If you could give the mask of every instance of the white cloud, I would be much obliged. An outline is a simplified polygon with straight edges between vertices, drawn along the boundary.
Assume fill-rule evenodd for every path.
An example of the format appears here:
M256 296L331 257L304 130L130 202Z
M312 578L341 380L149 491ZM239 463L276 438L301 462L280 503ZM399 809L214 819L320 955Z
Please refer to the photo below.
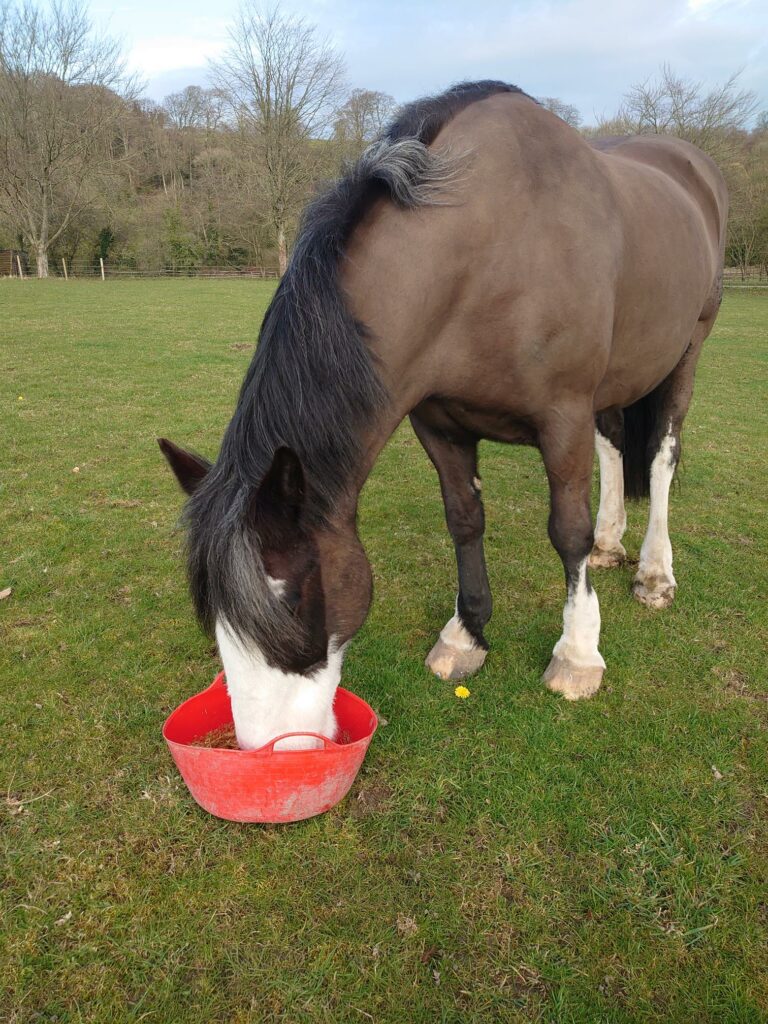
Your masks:
M695 15L707 17L721 10L729 7L734 8L743 7L750 0L687 0L687 6L689 11Z
M133 69L150 76L155 76L162 73L179 69L204 66L208 59L219 57L226 45L226 39L211 40L192 35L178 34L176 35L151 36L138 39L130 51L129 62Z
M629 85L655 75L664 61L682 74L711 86L743 67L742 85L757 90L768 107L768 3L764 0L616 0L608 4L603 0L484 0L473 5L461 0L381 0L280 0L285 10L301 15L332 39L346 58L350 85L381 89L402 100L443 88L456 80L489 77L510 80L535 95L554 95L577 105L587 119L614 111ZM203 79L208 59L218 57L226 45L228 20L233 15L237 0L221 0L214 14L198 0L165 0L164 6L144 15L113 13L116 28L123 29L131 46L131 65L152 80L152 96L188 72L190 82Z

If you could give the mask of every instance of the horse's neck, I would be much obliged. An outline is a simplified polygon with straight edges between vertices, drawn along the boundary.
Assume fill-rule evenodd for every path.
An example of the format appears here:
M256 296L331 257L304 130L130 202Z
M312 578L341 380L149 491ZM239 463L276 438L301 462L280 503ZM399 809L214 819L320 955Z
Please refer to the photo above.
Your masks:
M331 523L343 526L355 520L360 493L386 444L401 423L408 410L403 413L397 404L393 403L382 410L376 422L371 424L361 439L360 456L349 479L340 491L328 518Z

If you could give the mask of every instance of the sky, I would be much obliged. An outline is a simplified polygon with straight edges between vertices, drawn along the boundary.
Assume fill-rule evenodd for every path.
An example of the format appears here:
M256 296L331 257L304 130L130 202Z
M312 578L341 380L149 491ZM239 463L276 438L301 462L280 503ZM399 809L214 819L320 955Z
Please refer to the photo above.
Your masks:
M586 124L615 111L624 92L633 84L651 78L665 61L686 77L714 86L741 68L741 85L758 93L761 109L768 109L768 0L503 0L282 0L281 8L316 25L346 57L348 86L381 90L403 102L466 79L499 78L515 84L534 96L555 96L578 107ZM146 95L156 100L189 84L207 85L207 62L223 54L238 0L137 0L123 5L91 0L93 22L123 39L131 68L146 82Z

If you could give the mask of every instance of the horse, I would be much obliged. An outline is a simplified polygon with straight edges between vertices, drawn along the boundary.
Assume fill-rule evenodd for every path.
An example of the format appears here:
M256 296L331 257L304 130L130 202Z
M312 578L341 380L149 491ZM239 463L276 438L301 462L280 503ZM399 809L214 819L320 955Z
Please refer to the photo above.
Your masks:
M238 744L253 750L284 731L336 735L333 702L346 646L367 617L372 595L371 570L357 531L358 496L383 446L407 415L437 473L459 570L455 609L426 660L440 679L459 680L481 669L489 649L484 631L493 611L483 547L484 517L477 452L480 439L539 447L550 488L549 537L565 568L563 630L542 680L567 700L591 697L599 688L606 665L599 650L600 611L588 568L614 566L624 561L625 498L650 495L650 517L633 585L635 598L652 609L668 606L676 591L667 521L669 488L680 456L680 431L691 398L695 367L721 302L727 191L714 162L692 145L670 137L642 136L589 141L514 85L481 80L408 104L344 175L308 204L291 259L263 320L258 343L215 464L162 438L158 442L188 498L184 511L190 589L199 619L217 638L230 695ZM593 529L590 495L595 448L601 475L599 512ZM317 740L295 736L284 748L312 747Z

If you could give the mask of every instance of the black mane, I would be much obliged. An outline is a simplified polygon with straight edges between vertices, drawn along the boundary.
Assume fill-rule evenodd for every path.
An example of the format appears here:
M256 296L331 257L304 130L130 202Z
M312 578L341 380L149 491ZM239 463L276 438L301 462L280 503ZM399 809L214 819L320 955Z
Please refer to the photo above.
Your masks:
M394 141L406 137L416 138L427 147L432 143L443 126L469 105L499 93L514 93L526 95L519 87L496 80L483 80L474 82L462 82L436 96L418 99L400 108L394 119L383 133L383 137Z
M290 262L264 318L257 349L244 380L235 412L225 434L217 462L187 505L189 573L193 598L201 620L209 628L221 614L239 635L253 637L267 656L292 635L290 615L270 591L263 572L254 571L258 542L249 528L251 499L281 445L295 450L303 465L313 510L319 520L325 518L358 463L360 434L374 421L387 398L366 341L366 328L347 311L339 279L339 268L349 236L373 201L384 195L405 208L434 204L452 177L451 161L427 148L443 126L468 105L500 92L521 93L517 87L493 81L460 84L437 96L418 100L401 108L393 122L346 173L306 208Z

